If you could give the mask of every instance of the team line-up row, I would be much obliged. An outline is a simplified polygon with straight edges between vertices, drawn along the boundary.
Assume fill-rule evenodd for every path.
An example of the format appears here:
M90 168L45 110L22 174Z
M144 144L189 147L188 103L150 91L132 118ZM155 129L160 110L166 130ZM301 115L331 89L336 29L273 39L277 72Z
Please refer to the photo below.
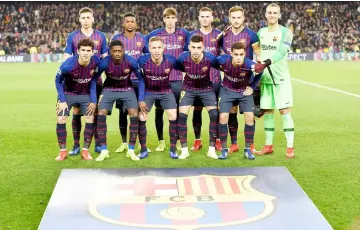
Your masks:
M69 155L80 154L79 136L80 111L85 115L84 145L82 151L82 158L90 161L89 147L94 133L96 144L96 151L101 153L96 160L101 161L110 157L106 142L106 116L111 113L115 101L120 112L120 120L126 121L126 113L130 116L129 135L129 145L125 147L123 134L123 143L117 151L121 152L128 148L127 156L133 160L145 159L150 154L146 146L147 131L146 126L147 114L156 103L156 124L159 142L158 151L164 151L164 140L160 137L158 127L163 128L157 115L163 116L162 111L166 111L169 119L170 157L174 159L185 159L189 157L187 142L187 116L192 105L199 114L203 106L207 109L210 119L208 157L216 159L226 159L229 151L238 151L237 138L237 106L244 115L245 123L244 133L245 137L244 158L255 159L254 153L261 155L274 152L272 146L274 127L273 108L279 109L284 119L284 128L287 140L286 157L293 157L293 121L289 114L292 103L292 90L289 81L289 73L285 55L292 41L292 37L287 29L277 24L280 10L277 4L270 4L265 13L269 24L268 28L258 31L258 35L243 26L244 16L243 8L233 7L229 10L231 26L225 31L216 35L203 33L205 29L215 30L211 28L212 12L209 8L201 8L200 13L201 30L190 32L175 27L177 12L172 8L166 9L163 14L166 27L152 32L145 38L135 31L135 15L126 13L123 20L124 32L112 38L109 47L110 56L101 51L106 41L91 28L93 15L91 9L85 8L79 12L82 29L69 34L66 52L74 54L62 64L56 76L56 85L58 93L57 115L57 132L60 152L56 160L63 160L67 158L66 145L66 130L65 126L69 111L74 105L73 126L74 146ZM255 127L254 116L254 102L259 103L265 113L266 146L259 152L254 149L253 140ZM96 94L97 83L102 83L100 75L104 72L106 76L99 99ZM141 148L140 155L135 155L134 147L138 135ZM254 101L253 92L257 90L261 78L261 95ZM197 150L201 149L200 130L199 135L192 149ZM176 151L177 138L181 141L181 152L179 157ZM227 148L228 124L232 143L230 149ZM256 54L258 62L252 61L254 50ZM224 72L224 77L221 82L219 70ZM90 28L91 33L86 36L85 31ZM222 151L220 157L216 153L216 149ZM98 104L97 114L93 116ZM266 116L269 121L266 128Z

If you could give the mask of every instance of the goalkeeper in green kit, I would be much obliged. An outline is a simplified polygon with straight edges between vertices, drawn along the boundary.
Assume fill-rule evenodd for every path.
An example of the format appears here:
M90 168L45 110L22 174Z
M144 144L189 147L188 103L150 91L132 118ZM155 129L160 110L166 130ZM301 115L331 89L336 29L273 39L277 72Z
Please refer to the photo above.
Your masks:
M287 63L288 52L291 45L293 36L291 31L278 23L280 16L280 7L274 3L270 3L266 9L266 16L268 23L268 27L261 28L257 34L260 40L261 56L262 63L257 63L254 68L254 72L259 73L263 72L260 89L261 89L260 107L264 112L264 126L266 138L266 143L262 150L255 154L260 155L269 154L273 152L273 139L275 127L274 114L274 109L279 109L283 123L283 127L287 141L286 158L294 158L294 150L293 146L294 142L294 123L291 114L291 108L293 104L292 88L289 70Z

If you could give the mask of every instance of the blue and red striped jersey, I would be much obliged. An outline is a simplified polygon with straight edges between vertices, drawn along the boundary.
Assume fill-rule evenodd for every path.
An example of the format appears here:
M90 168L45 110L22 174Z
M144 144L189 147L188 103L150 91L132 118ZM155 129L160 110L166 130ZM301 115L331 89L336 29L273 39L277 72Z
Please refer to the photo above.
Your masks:
M246 57L252 60L253 60L253 46L258 48L259 44L259 40L257 34L248 28L246 26L241 32L236 35L233 33L231 29L227 32L225 36L222 36L219 42L220 42L220 46L224 53L229 54L230 54L232 44L236 42L241 42L245 44Z
M186 51L181 54L178 59L178 63L181 67L182 71L186 73L184 78L183 85L183 89L188 90L192 90L209 91L213 89L210 78L210 72L211 68L219 68L216 56L212 54L207 52L203 52L203 59L198 63L196 63L192 60L190 51Z
M262 73L255 76L252 71L252 65L257 64L249 58L245 58L243 65L239 66L234 66L232 63L232 55L224 54L220 56L217 59L220 66L224 73L224 77L222 82L222 86L236 92L243 92L247 86L251 86L254 90L256 88L261 78Z
M199 29L192 31L189 35L184 49L188 51L188 46L190 42L190 38L194 35L200 35L204 38L203 42L205 47L205 51L211 53L217 57L220 55L220 49L218 45L217 38L217 37L221 32L220 30L216 29L213 28L212 31L207 34L205 34ZM221 78L220 71L216 69L212 68L211 69L210 74L210 78L213 83L219 83L221 82Z
M77 55L77 46L80 40L85 38L89 38L94 41L95 46L94 47L94 55L99 57L103 54L108 52L107 43L106 37L105 34L97 30L93 30L92 36L88 37L82 33L80 29L78 29L69 34L67 40L65 51L65 53L72 55Z
M184 51L185 44L188 37L189 33L188 31L182 28L176 28L175 32L171 34L168 33L165 29L166 28L160 28L150 32L147 36L147 37L148 42L150 38L154 36L158 36L162 38L165 45L165 49L164 54L168 54L176 58L178 58L180 54ZM173 70L172 71L170 77L170 81L175 81L182 80L183 76L181 71Z
M125 51L125 55L126 54L136 59L138 59L142 54L149 53L148 48L148 42L145 36L138 32L136 32L134 37L132 38L128 38L123 32L113 36L110 41L117 40L123 41L122 42L124 46ZM133 80L137 81L138 79L134 72L131 75L131 80Z
M90 62L87 66L81 66L78 61L79 57L80 56L76 55L69 58L61 64L60 68L56 76L55 82L58 94L58 97L61 102L65 102L65 95L83 95L90 94L92 103L96 103L97 99L96 94L96 82L99 76L97 73L97 68L101 60L96 56L92 56Z
M103 86L103 90L108 91L134 91L130 77L133 72L137 78L141 80L143 79L140 68L138 64L136 59L128 55L124 54L122 62L119 64L115 64L111 56L110 55L104 58L100 63L97 74L100 76L105 71L106 77Z
M139 65L142 70L144 78L145 84L145 93L160 94L168 93L172 92L170 81L170 74L173 69L179 70L180 68L177 62L176 58L170 55L164 54L162 63L158 65L153 62L151 58L151 54L146 54L140 57L139 57L138 61Z

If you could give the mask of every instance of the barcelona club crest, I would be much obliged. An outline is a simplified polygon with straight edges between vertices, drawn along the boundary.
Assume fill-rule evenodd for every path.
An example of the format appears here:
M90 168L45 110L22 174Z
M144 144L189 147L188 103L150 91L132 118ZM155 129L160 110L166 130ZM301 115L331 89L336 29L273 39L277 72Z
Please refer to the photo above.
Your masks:
M193 230L201 228L216 228L243 224L259 220L268 216L273 212L274 208L273 200L277 198L255 190L251 185L251 181L257 177L252 175L242 176L223 176L201 175L200 176L182 177L161 177L151 176L129 177L121 177L112 184L111 193L101 196L99 200L91 201L89 205L89 211L97 219L113 224L131 227L149 228L156 229Z
M130 69L126 69L125 68L124 73L128 74L130 71Z
M203 72L206 72L208 69L207 65L206 67L205 65L202 69Z
M246 44L246 40L245 39L242 39L238 41L242 43L245 45Z
M212 38L211 41L213 43L214 43L218 40L216 38Z
M98 40L93 40L95 46L96 46L100 43L99 42Z
M166 69L165 70L166 75L167 74L170 73L170 69L168 68Z
M183 40L183 37L182 36L178 36L178 40L181 41Z
M136 46L139 47L143 46L142 45L142 43L140 42L136 42Z
M275 37L274 35L273 40L275 43L278 39L278 37L276 36Z

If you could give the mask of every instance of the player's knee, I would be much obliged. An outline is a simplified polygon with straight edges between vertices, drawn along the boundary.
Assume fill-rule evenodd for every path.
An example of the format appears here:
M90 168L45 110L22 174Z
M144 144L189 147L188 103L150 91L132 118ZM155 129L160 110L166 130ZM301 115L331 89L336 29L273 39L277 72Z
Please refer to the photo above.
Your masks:
M143 114L144 113L139 113L139 120L142 121L147 121L147 115Z
M285 115L289 113L290 113L290 108L285 108L287 109L280 109L280 113L281 115Z
M247 125L253 125L254 123L254 116L253 112L244 112L245 122Z
M176 109L173 113L173 111L168 113L168 120L172 120L170 121L174 120L177 120L177 113Z
M67 116L58 116L57 119L57 123L60 124L66 124L67 120Z
M179 115L178 119L179 123L186 123L187 121L188 115L184 113L180 112Z
M128 113L130 117L138 117L138 111L135 109L128 109Z
M81 111L79 107L73 107L73 114L75 115L79 115Z
M94 121L94 116L85 116L84 118L86 123L93 123Z
M229 119L229 113L220 113L219 118L219 123L223 124L227 124Z
M211 121L217 121L218 119L219 113L217 109L212 109L208 111L209 115Z
M100 110L98 111L98 115L107 115L108 113L109 112L105 109Z

